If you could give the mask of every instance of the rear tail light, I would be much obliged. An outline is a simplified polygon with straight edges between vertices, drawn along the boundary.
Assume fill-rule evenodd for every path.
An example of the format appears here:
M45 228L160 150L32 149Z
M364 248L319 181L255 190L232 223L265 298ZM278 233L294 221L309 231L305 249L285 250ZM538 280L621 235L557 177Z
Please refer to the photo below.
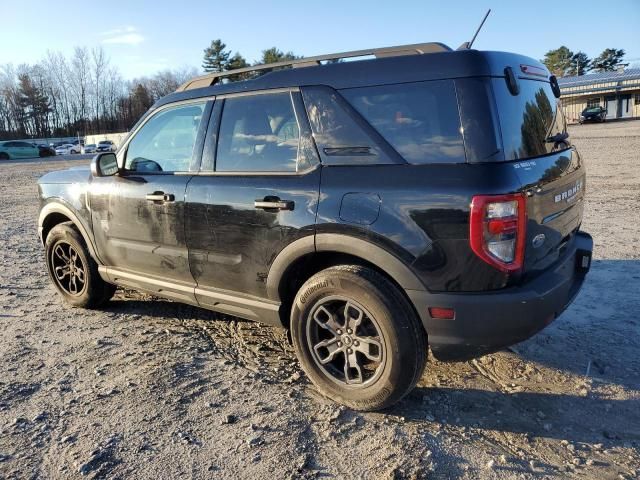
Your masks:
M470 245L475 254L487 263L504 272L514 272L520 270L523 264L526 229L526 200L523 194L511 194L509 195L482 195L474 196L471 203L470 222Z

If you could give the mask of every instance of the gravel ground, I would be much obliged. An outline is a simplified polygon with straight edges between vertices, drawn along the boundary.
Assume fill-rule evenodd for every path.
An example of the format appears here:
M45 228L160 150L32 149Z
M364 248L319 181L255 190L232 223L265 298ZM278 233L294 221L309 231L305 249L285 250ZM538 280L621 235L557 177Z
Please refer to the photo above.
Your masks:
M417 389L397 406L383 413L357 413L323 400L301 373L283 331L128 291L119 291L111 304L99 312L65 308L48 282L36 233L37 206L35 180L45 172L74 165L83 160L52 159L0 163L0 326L0 478L364 478L639 478L640 474L640 246L638 203L640 196L640 121L572 127L571 134L588 165L588 199L584 229L593 234L596 246L594 266L578 299L557 322L533 338L510 349L466 363L446 364L431 359Z

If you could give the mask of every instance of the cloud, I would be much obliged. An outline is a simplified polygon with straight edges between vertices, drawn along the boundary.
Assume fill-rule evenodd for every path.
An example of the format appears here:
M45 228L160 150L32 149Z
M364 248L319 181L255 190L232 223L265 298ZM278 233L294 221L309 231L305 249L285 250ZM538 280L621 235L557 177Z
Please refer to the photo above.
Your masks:
M117 44L134 46L138 45L144 41L145 37L137 31L136 27L130 26L127 26L118 28L103 32L99 35L103 37L102 44Z

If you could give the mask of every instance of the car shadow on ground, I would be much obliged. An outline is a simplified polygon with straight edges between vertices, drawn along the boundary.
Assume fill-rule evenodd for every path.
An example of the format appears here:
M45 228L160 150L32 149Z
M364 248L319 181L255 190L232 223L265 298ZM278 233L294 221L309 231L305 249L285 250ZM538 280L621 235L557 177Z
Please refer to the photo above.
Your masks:
M595 260L580 293L571 306L551 325L527 341L514 346L511 350L523 360L561 371L594 379L598 382L613 383L635 390L640 390L640 357L633 352L640 352L640 319L636 312L640 311L640 260Z
M640 298L632 296L640 283L640 260L596 260L582 291L574 304L551 326L532 339L514 347L515 361L520 360L570 374L564 387L576 393L515 392L511 393L500 388L484 390L453 383L447 387L419 387L399 404L384 413L404 418L408 421L427 424L431 422L486 431L517 433L537 437L588 443L605 443L610 446L622 446L628 442L640 440L640 411L637 400L621 400L609 397L597 387L613 384L629 389L637 389L638 359L630 354L638 351L638 321L635 317L620 315L617 306L632 302L637 308ZM167 320L236 321L255 329L273 328L192 306L126 292L121 294L104 309L111 312L154 317ZM594 379L593 388L581 388L578 384L588 377ZM598 337L606 327L606 339ZM626 374L621 374L618 368L626 368ZM527 471L527 465L522 465L523 471Z
M416 389L403 401L386 413L404 417L406 421L421 422L437 422L448 425L501 432L525 434L535 437L551 438L573 442L596 443L605 442L610 445L622 445L627 442L640 440L640 432L637 428L640 423L640 411L637 400L616 400L600 396L596 393L588 393L584 396L577 395L534 392L507 393L501 391L454 387L448 388L422 388ZM425 405L424 398L431 402Z

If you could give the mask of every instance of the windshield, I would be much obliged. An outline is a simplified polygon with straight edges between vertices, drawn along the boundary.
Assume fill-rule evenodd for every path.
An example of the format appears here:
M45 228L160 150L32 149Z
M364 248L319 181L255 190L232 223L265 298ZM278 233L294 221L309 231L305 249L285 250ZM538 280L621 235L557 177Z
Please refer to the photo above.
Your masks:
M585 109L584 113L600 113L600 107L591 107L586 109Z
M519 80L520 92L515 96L510 93L504 78L493 78L492 82L499 115L504 151L506 160L511 160L527 158L538 156L569 148L569 143L565 120L559 100L555 98L549 83L545 81L529 80Z

